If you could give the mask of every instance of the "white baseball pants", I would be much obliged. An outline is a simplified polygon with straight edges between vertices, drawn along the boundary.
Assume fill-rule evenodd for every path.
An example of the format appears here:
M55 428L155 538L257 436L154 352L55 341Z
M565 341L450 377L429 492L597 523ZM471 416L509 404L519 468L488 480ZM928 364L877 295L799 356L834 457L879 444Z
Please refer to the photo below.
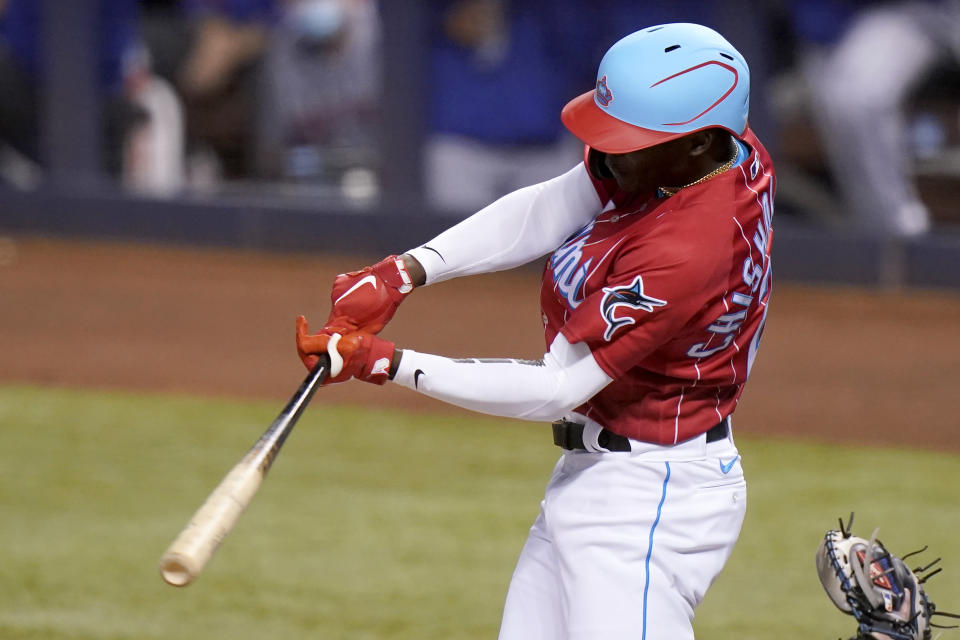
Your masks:
M499 638L503 640L691 640L693 612L727 560L738 537L745 513L746 488L738 452L731 437L708 444L702 436L668 448L633 441L634 451L610 453L566 451L555 467L537 518L521 554L508 591Z

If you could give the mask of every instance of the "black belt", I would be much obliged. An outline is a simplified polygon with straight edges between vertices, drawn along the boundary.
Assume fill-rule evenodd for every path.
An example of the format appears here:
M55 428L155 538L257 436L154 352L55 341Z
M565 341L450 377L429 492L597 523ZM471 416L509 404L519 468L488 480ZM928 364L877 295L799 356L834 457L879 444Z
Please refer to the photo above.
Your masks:
M562 420L552 424L555 445L567 450L586 450L583 440L584 424ZM630 439L603 428L598 437L599 446L610 451L624 452L631 451ZM727 438L729 434L729 420L725 418L706 432L706 443L719 441Z

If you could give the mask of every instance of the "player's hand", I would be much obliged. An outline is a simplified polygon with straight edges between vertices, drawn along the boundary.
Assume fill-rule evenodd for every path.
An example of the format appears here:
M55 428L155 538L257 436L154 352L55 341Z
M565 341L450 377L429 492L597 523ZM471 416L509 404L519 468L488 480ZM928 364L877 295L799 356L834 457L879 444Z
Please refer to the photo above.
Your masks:
M360 380L382 385L387 381L395 350L395 344L364 331L353 331L342 335L326 327L319 333L310 335L306 318L301 315L296 320L296 340L298 354L308 370L312 370L318 359L318 354L328 353L331 360L331 370L325 384L342 382L354 377Z
M372 266L360 270L339 275L335 278L331 295L332 308L327 323L327 327L334 328L342 334L357 330L375 334L382 330L395 313L399 305L414 287L414 283L404 264L403 259L395 255L391 255Z

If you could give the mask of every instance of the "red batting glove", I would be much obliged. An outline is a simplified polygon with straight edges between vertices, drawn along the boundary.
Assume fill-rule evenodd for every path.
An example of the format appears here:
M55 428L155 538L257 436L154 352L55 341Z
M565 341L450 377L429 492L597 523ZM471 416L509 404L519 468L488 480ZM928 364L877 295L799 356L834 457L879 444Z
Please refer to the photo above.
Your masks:
M395 349L395 344L363 331L354 331L341 336L336 342L336 332L325 328L321 333L310 335L306 318L301 315L296 320L296 338L298 354L308 370L312 370L318 359L318 354L328 353L331 357L331 372L324 384L342 382L354 377L360 380L382 385L389 379L389 372ZM335 341L332 348L330 342Z
M372 266L360 270L339 275L335 278L331 295L332 309L326 326L337 329L341 334L356 330L375 334L382 330L393 316L401 302L413 288L413 283L401 258L395 255L391 255Z

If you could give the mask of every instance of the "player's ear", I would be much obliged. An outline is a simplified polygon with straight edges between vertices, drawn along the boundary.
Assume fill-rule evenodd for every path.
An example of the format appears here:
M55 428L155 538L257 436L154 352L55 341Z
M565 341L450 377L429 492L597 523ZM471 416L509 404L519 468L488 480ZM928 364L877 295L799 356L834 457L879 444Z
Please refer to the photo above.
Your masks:
M696 132L688 136L689 144L689 155L694 156L698 156L703 154L709 152L717 137L715 132L712 128L707 130Z

